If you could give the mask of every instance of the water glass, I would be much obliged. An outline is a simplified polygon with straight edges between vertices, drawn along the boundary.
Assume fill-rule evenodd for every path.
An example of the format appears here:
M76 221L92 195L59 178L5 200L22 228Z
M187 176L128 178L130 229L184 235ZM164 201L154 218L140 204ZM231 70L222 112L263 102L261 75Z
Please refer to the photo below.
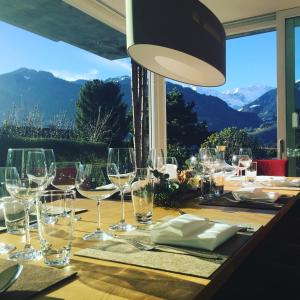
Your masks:
M212 186L213 192L215 196L219 196L223 194L224 192L224 175L225 175L224 171L219 171L212 174L212 180L211 178L212 184L211 182Z
M47 265L60 267L68 265L70 261L70 256L73 234L73 224L74 216L73 201L75 197L75 191L55 191L47 191L42 194L38 202L37 207L39 230L39 235L41 246L42 255L45 263Z
M138 168L136 175L136 181L132 183L132 199L134 211L134 216L135 214L136 221L142 224L151 224L152 220L153 212L154 190L154 180L152 175L151 177L150 171L146 168Z
M250 167L246 169L245 174L245 180L247 184L247 182L251 183L255 182L257 174L257 162L251 162Z
M3 201L3 205L5 224L7 229L7 233L17 235L24 235L25 233L25 215L24 204L18 201L17 201L10 197L6 197Z

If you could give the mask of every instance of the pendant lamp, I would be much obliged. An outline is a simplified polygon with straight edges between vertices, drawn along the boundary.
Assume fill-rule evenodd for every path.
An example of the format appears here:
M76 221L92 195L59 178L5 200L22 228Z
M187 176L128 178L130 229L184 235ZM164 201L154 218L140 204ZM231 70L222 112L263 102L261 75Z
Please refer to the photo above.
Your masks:
M194 85L209 86L218 86L225 83L226 64L225 59L225 32L222 24L217 18L207 7L197 0L126 0L126 18L127 50L131 58L144 67L153 72L174 80Z

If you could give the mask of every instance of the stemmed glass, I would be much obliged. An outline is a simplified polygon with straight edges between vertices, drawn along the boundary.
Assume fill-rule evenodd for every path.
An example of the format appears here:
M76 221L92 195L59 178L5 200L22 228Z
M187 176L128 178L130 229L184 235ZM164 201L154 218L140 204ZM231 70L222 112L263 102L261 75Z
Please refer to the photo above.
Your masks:
M150 149L148 154L147 161L147 166L150 170L154 170L157 169L157 158L160 157L164 157L166 156L163 149Z
M175 157L157 157L157 159L156 166L158 171L162 173L166 173L169 174L169 178L172 179L177 179L177 171L178 165L177 161Z
M54 153L53 149L44 149L45 157L46 161L47 173L47 178L46 187L47 187L51 184L54 179L56 175L56 166Z
M248 156L252 161L252 150L249 148L240 148L239 153L239 155Z
M23 250L18 252L12 253L9 257L10 259L23 260L35 260L41 257L40 251L34 249L31 245L29 227L29 211L31 206L34 201L45 188L45 184L47 179L47 171L44 149L8 149L7 160L7 168L5 172L5 179L6 187L11 196L23 203L25 212L25 222L26 242Z
M126 231L124 232L135 230L136 226L126 223L125 218L124 190L129 187L135 176L136 168L135 156L133 148L109 148L107 166L107 174L111 182L119 188L121 196L122 210L121 221L117 224L110 226L110 230L122 231Z
M0 209L3 209L3 202L7 200L9 200L9 194L6 188L5 183L5 172L6 168L4 167L0 167ZM1 242L0 243L0 254L4 254L10 252L15 249L15 246Z
M252 160L252 152L250 148L240 148L239 153L239 167L243 170L245 170L249 168L251 164Z
M56 165L56 171L55 176L52 181L52 185L56 188L63 191L69 191L76 188L75 187L76 176L80 163L80 162L57 162ZM66 208L65 207L64 211L64 215L67 217L71 216L67 213ZM74 216L75 221L80 219L80 217L78 216ZM65 205L67 203L64 203L64 207Z
M113 237L112 235L101 230L101 218L100 209L101 201L109 197L114 194L118 190L116 186L110 182L107 176L106 169L106 165L100 164L80 164L78 170L76 178L76 188L81 195L88 198L95 200L97 203L97 226L96 231L84 235L83 240L107 240Z

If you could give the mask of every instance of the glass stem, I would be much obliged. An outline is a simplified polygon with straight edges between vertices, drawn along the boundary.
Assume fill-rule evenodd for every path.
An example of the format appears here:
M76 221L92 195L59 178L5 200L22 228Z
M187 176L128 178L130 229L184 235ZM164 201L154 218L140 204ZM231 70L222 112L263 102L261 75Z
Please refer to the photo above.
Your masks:
M121 199L122 207L122 213L120 223L125 223L125 210L124 195L124 190L120 190Z
M32 248L31 245L30 235L29 220L29 206L31 206L27 203L26 202L24 206L25 216L25 244L24 249L28 249Z
M101 201L99 200L97 200L97 231L101 231L101 218L100 209Z

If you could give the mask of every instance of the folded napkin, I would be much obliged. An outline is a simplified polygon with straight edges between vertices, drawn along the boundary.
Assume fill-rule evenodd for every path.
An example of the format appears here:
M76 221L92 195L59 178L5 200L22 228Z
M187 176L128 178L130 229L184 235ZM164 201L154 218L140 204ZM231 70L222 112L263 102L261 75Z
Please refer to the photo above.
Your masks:
M234 235L238 230L238 226L221 223L210 222L208 219L188 214L185 214L169 220L165 222L154 225L151 230L150 235L152 242L160 244L167 244L188 247L199 248L209 250L213 250Z
M275 192L265 192L260 188L250 187L246 187L232 192L234 198L238 201L244 201L251 200L256 201L254 200L260 201L264 201L272 203L276 201L280 196L280 194Z
M288 178L284 177L277 177L279 178L274 177L270 180L271 186L282 187L300 187L300 179L297 178L293 179Z

